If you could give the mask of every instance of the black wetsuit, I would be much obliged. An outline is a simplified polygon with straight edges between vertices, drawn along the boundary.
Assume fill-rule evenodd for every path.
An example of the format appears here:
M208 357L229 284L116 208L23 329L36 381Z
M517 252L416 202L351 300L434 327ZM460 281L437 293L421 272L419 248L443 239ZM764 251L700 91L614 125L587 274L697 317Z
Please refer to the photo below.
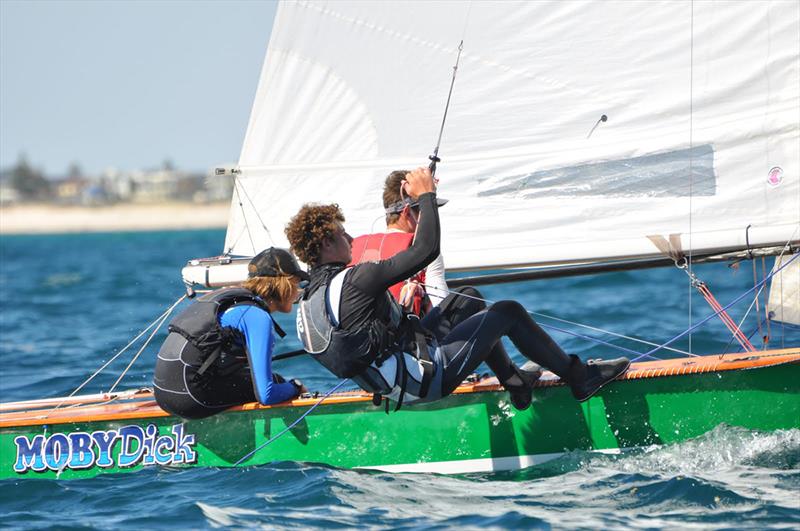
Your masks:
M450 393L485 360L502 384L521 385L512 362L500 342L501 336L508 336L526 357L562 376L566 376L571 360L546 333L534 322L524 308L514 301L501 301L474 314L482 305L478 302L450 312L433 311L422 320L422 325L432 333L429 346L437 366L436 389L431 389L422 400L434 400ZM411 276L425 267L439 255L440 227L434 192L419 196L420 219L414 243L407 249L386 260L358 264L344 276L338 307L339 328L347 330L357 329L381 315L379 305L385 301L384 292L392 285ZM310 293L326 285L337 272L344 268L344 264L326 264L311 270Z

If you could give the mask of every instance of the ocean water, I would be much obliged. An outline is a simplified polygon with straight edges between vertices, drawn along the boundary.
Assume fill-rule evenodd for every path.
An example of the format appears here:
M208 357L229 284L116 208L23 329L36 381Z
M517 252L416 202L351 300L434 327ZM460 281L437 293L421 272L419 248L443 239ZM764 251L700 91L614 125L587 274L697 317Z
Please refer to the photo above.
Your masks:
M290 462L240 469L155 469L83 480L0 480L0 526L7 528L78 528L82 529L318 527L418 528L745 529L800 529L800 429L765 434L723 425L695 440L613 456L574 452L544 465L519 471L451 476L354 471ZM69 394L184 293L179 271L188 258L218 254L224 237L223 231L29 236L2 236L0 248L0 402ZM516 298L537 315L540 322L645 352L648 346L548 319L546 315L656 342L666 341L690 326L712 312L702 299L690 291L685 274L674 268L481 287L487 299ZM724 305L754 285L750 262L738 269L722 264L701 265L694 269ZM674 347L699 353L724 352L731 336L716 318ZM325 392L338 381L310 359L297 358L280 362L279 372L305 380L309 388ZM157 348L165 334L161 331L128 370L117 388L149 387ZM84 392L108 391L139 349L137 343L88 384ZM553 334L566 350L585 356L608 357L619 355L611 347L598 345L584 338L559 332ZM800 331L771 326L771 347L800 345ZM761 345L755 306L742 327L757 347ZM747 299L729 311L737 322L742 319L752 299ZM300 346L291 332L279 349L292 350ZM292 316L280 316L281 325L293 331Z

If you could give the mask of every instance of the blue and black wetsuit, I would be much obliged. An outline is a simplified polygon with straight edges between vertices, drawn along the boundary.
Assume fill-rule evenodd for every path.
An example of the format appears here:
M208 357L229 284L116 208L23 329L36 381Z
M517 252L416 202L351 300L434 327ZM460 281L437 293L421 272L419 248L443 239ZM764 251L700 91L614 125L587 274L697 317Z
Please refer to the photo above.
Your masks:
M269 313L257 307L248 305L233 306L224 312L220 319L221 326L236 329L242 334L243 342L242 346L246 351L250 369L249 376L253 384L251 388L255 393L254 398L248 401L256 400L264 405L283 402L297 395L297 389L293 384L286 382L279 383L274 381L274 376L271 365L272 357L275 341L275 336L273 320Z
M274 324L271 315L256 303L235 303L218 315L190 307L172 321L170 333L159 351L154 378L154 389L156 400L162 408L171 413L186 418L203 418L233 406L255 401L265 405L282 402L298 395L297 387L272 373L271 358L275 340ZM250 293L238 288L237 293ZM203 322L201 315L212 322ZM219 336L223 342L215 341Z

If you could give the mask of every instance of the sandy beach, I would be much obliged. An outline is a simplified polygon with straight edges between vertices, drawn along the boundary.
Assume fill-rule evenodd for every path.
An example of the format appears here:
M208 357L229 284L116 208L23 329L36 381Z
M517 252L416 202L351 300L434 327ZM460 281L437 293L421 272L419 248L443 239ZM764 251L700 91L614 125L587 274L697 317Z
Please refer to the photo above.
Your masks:
M230 203L226 202L205 204L183 203L137 204L121 204L110 206L87 207L83 206L62 206L46 204L31 204L7 206L0 207L0 234L34 234L92 232L141 231L183 229L226 228Z

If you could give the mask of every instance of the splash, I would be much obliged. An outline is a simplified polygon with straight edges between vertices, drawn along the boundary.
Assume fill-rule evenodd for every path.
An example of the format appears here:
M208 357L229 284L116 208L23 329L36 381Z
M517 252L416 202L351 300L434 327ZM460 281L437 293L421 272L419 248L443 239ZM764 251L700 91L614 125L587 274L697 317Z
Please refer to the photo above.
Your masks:
M767 433L731 426L721 425L702 436L672 445L648 448L633 452L629 452L617 457L604 456L601 460L613 461L616 467L625 471L635 471L646 470L665 473L692 474L726 470L738 466L755 466L780 470L796 469L800 468L800 429L782 430Z

